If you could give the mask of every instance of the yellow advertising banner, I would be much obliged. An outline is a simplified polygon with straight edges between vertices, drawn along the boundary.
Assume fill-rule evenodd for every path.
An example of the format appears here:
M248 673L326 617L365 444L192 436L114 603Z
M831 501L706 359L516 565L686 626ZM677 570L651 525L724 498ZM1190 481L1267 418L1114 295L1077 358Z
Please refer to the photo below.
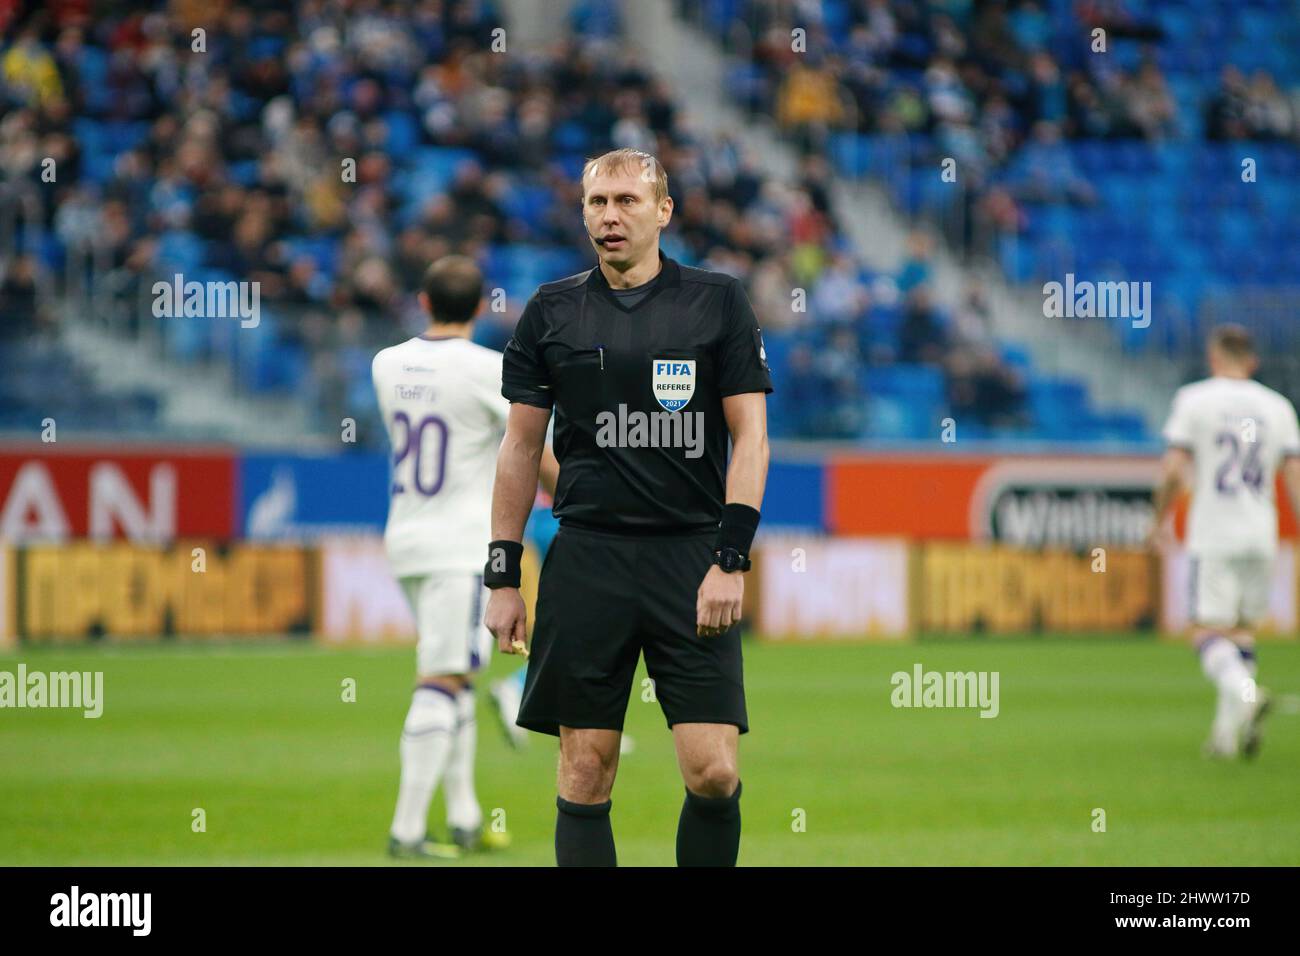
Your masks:
M223 636L270 635L309 631L311 624L310 566L308 551L299 547L236 543L222 549L209 542L193 541L155 547L136 543L77 542L64 545L33 545L24 549L20 557L18 631L30 643L76 642L92 636L149 640L168 635Z
M770 537L754 550L755 567L745 584L745 618L765 640L906 639L914 635L1155 633L1186 630L1187 561L1177 552L1163 560L1143 551L1116 549L1030 551L994 543L805 537ZM190 541L155 546L124 542L79 542L0 549L0 651L24 643L75 643L102 637L118 641L148 641L171 636L237 638L301 634L329 644L415 643L414 623L378 536L321 540L310 546ZM1297 618L1300 557L1284 545L1273 573L1268 619L1260 624L1262 633L1293 637ZM533 623L540 557L531 546L525 552L522 587Z
M987 633L1018 633L1123 632L1152 629L1158 617L1160 586L1157 558L1145 552L1097 548L1080 554L1062 551L1031 552L1003 546L932 542L915 546L912 586L914 628L920 632Z

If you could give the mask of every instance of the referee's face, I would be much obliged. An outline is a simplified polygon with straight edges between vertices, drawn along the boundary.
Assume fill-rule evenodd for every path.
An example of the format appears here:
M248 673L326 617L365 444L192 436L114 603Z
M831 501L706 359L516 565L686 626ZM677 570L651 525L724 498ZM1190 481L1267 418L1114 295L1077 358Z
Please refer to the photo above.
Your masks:
M666 197L662 203L655 203L653 178L643 178L635 167L630 166L606 173L592 172L584 183L583 212L586 228L593 247L602 261L621 270L658 255L658 235L671 218L672 200Z

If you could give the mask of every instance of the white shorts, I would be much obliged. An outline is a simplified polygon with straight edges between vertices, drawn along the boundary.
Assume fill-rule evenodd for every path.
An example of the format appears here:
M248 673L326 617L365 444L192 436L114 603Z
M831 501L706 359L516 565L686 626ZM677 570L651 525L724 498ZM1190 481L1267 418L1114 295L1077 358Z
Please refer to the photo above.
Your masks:
M1222 556L1194 556L1190 557L1189 579L1190 587L1190 617L1194 624L1204 627L1226 629L1250 627L1267 617L1273 570L1273 558L1260 555Z
M400 578L400 584L415 617L418 637L417 648L418 672L420 676L432 676L473 673L488 665L492 640L490 633L484 625L484 614L490 591L483 586L481 573L446 572Z

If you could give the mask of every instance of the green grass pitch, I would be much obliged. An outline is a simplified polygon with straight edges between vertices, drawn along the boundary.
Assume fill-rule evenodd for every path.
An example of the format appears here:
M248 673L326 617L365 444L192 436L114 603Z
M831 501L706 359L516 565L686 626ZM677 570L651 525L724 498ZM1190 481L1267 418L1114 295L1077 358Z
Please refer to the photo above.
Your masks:
M746 670L752 732L741 741L744 830L741 865L1045 865L1295 865L1300 862L1300 645L1271 643L1261 646L1261 683L1282 696L1256 763L1211 763L1199 756L1214 698L1187 647L1139 640L1021 639L848 645L748 644ZM397 742L412 683L413 653L403 649L335 651L284 643L254 646L171 646L38 650L0 658L0 669L103 670L105 710L100 720L84 719L79 711L0 709L0 865L197 864L381 865L398 773ZM639 673L626 724L637 749L622 759L612 818L621 864L671 865L682 787L658 704L641 702ZM485 813L502 808L515 842L510 850L453 864L552 865L555 741L536 735L525 752L509 751L481 692L478 785ZM889 676L919 662L928 670L998 670L1001 714L982 720L974 710L894 709ZM343 679L356 679L357 702L342 702ZM193 808L206 812L206 833L191 832ZM497 657L491 676L506 674L516 660ZM1105 832L1093 832L1094 807L1105 811ZM796 810L803 811L807 827L796 833Z

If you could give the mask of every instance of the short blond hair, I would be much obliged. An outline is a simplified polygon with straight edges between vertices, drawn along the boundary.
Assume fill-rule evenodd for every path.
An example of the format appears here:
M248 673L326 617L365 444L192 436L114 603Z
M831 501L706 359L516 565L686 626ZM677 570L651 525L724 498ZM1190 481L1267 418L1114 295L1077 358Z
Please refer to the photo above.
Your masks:
M662 203L668 196L668 181L665 169L655 156L635 148L620 148L608 152L598 157L587 159L581 174L582 194L585 199L586 184L589 174L606 174L631 167L641 170L642 181L649 181L653 175L655 204Z

